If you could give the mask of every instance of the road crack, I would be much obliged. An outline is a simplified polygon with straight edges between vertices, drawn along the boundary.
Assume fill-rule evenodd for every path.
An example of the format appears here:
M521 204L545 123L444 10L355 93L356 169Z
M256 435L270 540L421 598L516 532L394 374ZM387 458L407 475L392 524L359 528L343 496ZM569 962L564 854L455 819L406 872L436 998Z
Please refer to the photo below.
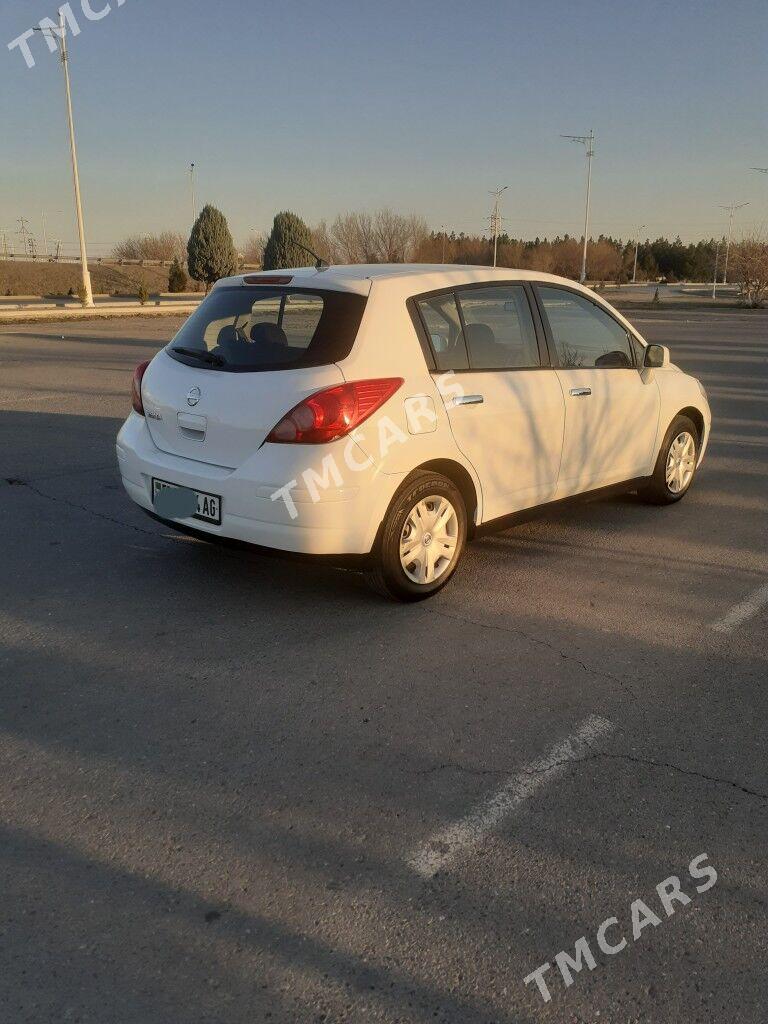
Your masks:
M589 675L609 680L619 685L633 700L637 700L637 694L625 680L608 672L592 667L582 660L560 649L557 645L513 627L499 624L482 622L463 616L452 614L439 609L422 609L427 613L437 615L445 618L481 628L512 634L530 643L544 648L556 654L563 660L576 666Z
M719 785L727 785L747 795L752 796L764 801L768 801L768 794L745 786L734 780L715 775L711 775L668 762L661 762L628 754L597 752L582 760L587 760L600 758L626 761L650 767L666 769L697 779Z
M497 769L489 769L465 765L455 762L445 762L427 768L413 770L415 775L424 776L445 771L456 771L477 776L518 776L525 775L536 776L546 774L560 767L574 767L600 759L624 761L652 768L670 770L688 777L714 784L731 787L746 795L768 802L768 794L751 788L731 779L698 771L669 762L664 762L629 754L595 751L581 757L561 759L544 764L520 768L510 766Z
M43 499L56 503L62 504L123 528L138 532L147 536L157 537L159 535L151 530L127 523L66 498L53 496L42 491L29 481L18 478L4 478L7 485L23 487Z

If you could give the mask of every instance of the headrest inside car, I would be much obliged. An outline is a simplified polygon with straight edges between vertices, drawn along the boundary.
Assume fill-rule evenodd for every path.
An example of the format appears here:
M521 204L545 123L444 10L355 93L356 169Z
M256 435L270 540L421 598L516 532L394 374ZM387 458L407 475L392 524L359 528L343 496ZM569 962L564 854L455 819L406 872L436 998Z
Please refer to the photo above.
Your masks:
M250 332L251 341L255 343L278 345L284 347L288 347L288 340L285 332L282 328L275 324L267 322L261 322L253 325Z

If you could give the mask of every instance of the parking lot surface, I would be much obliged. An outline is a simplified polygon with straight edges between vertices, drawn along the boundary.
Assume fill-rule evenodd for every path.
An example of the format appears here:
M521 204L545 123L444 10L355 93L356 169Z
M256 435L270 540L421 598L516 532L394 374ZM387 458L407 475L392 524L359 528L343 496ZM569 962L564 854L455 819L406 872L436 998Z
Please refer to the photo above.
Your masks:
M2 838L0 1021L106 1024L251 1024L255 1021L510 1024L533 1022L763 1022L766 1018L768 775L766 756L768 581L768 312L639 312L633 320L649 340L670 345L674 362L699 376L709 391L715 426L705 465L686 500L670 508L646 507L630 495L575 506L473 544L455 580L433 600L411 607L384 603L353 573L219 548L174 534L133 507L122 491L114 460L114 438L128 409L130 372L171 336L173 321L118 321L0 329L0 679L0 802ZM566 985L556 957L585 936L594 957ZM718 882L698 893L688 865L705 852ZM655 887L674 874L688 898L666 912ZM639 898L655 917L634 939L630 907ZM526 978L547 962L548 1003ZM622 950L607 955L595 936L611 916L610 942Z

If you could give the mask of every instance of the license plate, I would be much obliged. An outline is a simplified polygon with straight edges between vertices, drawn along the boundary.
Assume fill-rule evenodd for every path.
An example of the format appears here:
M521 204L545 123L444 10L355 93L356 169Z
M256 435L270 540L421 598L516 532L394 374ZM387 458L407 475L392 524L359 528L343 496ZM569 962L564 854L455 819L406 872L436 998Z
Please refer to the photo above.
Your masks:
M221 497L189 488L195 496L197 503L197 512L191 517L217 525L221 525ZM158 479L152 479L152 489L153 505L159 492L168 489L178 489L179 485Z

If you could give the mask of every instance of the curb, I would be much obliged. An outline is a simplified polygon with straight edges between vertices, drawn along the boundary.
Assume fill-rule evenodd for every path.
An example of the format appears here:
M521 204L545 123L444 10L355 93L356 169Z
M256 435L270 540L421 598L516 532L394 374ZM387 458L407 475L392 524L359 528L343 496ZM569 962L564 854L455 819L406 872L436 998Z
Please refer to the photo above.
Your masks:
M120 307L98 307L91 309L76 309L50 308L35 310L21 310L7 311L0 309L0 325L26 324L40 322L58 321L63 322L72 321L150 317L188 316L197 309L199 304L178 303L174 305L138 307L134 306Z

